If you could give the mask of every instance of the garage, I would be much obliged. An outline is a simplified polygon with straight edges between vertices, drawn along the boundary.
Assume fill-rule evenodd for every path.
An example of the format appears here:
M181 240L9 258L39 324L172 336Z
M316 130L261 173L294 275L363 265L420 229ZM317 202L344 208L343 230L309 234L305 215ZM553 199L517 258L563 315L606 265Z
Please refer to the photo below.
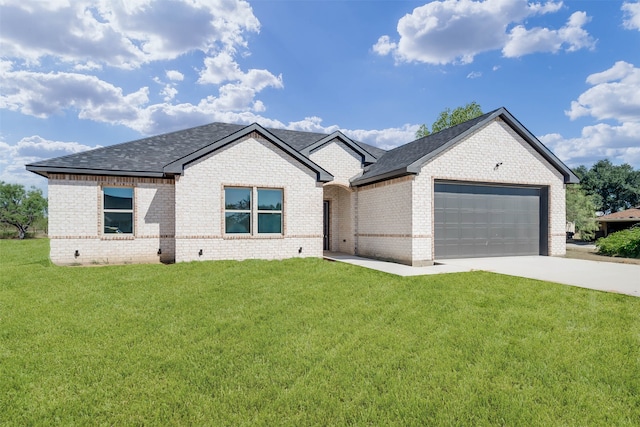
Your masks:
M481 185L466 183L436 181L434 191L434 223L435 259L531 255L547 255L548 223L548 187L534 187L499 185Z

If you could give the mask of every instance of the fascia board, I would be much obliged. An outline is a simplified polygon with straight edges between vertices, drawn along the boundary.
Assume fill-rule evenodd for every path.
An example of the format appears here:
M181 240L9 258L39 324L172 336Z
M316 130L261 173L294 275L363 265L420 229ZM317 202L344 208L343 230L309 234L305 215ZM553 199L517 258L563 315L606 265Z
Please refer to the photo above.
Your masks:
M408 168L400 168L386 173L369 177L365 177L361 176L354 178L350 181L353 186L360 186L376 182L383 181L394 178L407 175L414 175L417 173L406 170Z
M139 171L113 170L91 169L60 167L38 166L26 165L27 170L48 178L48 174L66 174L89 175L123 176L138 177L144 177L161 178L166 176L161 172Z

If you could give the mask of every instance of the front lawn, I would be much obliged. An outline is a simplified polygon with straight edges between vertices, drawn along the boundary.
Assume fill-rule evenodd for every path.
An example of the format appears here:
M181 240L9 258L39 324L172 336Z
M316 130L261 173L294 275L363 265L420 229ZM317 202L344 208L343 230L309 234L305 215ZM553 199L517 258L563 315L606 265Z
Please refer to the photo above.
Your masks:
M0 241L0 425L423 425L640 425L640 298L625 296L482 272L401 278L344 264L312 259L86 267L56 267L47 262L48 240Z

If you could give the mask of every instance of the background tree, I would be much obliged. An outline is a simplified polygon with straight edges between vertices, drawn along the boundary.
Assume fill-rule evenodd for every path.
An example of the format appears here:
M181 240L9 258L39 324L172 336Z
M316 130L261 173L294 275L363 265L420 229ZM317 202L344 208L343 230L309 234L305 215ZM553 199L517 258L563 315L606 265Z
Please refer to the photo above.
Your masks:
M458 107L451 111L451 109L447 108L440 113L437 120L432 124L432 128L430 132L426 124L422 124L416 133L416 138L421 138L430 134L435 133L448 128L467 121L480 116L483 114L481 106L474 101L464 106Z
M587 195L580 185L568 185L566 192L566 220L575 224L576 232L579 233L582 240L592 240L599 226L596 220L596 209L592 195Z
M640 171L636 171L628 164L623 164L618 166L614 165L607 159L596 162L589 170L584 166L580 166L574 171L581 180L581 187L586 193L594 196L594 201L596 209L606 214L630 208L640 204Z
M47 201L43 196L41 190L33 187L29 190L25 190L24 186L17 184L11 184L0 181L0 223L16 227L20 239L24 239L26 233L31 225L36 221L43 218L46 214L47 206Z

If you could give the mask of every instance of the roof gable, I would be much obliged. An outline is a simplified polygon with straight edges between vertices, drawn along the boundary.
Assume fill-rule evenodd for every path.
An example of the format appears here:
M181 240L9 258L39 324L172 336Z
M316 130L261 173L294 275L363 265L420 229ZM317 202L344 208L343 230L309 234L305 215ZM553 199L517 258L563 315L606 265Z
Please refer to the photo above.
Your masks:
M265 139L316 173L318 182L327 182L333 179L332 175L306 157L301 154L286 143L258 124L254 123L239 130L221 139L214 142L170 163L163 167L164 174L182 174L186 165L221 148L255 132L259 134Z
M441 153L451 147L494 120L499 117L504 121L564 176L565 183L575 183L579 182L575 174L550 151L503 107L473 119L398 147L389 151L374 164L367 168L362 175L352 180L352 185L363 185L404 175L419 173L422 166Z
M299 151L308 158L312 152L319 150L319 149L337 139L343 143L353 151L360 157L363 164L370 164L377 161L377 157L373 155L363 147L352 140L339 131L335 131L335 132L322 138L314 143Z

